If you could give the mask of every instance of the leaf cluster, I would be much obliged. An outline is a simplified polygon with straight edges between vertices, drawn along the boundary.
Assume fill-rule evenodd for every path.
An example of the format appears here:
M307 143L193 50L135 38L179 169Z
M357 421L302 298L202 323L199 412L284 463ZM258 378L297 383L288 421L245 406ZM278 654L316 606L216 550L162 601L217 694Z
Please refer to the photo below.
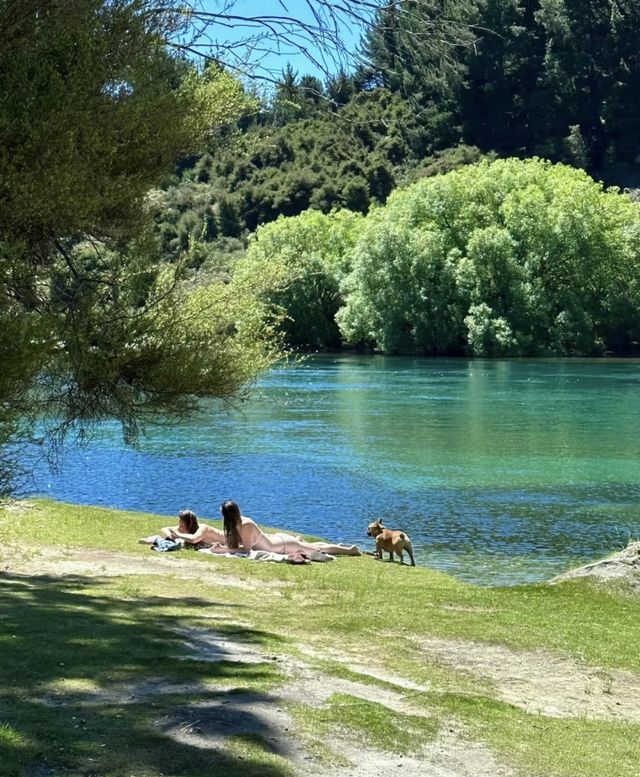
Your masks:
M343 210L326 215L314 210L309 210L299 216L290 218L280 217L277 221L260 227L250 240L247 255L237 265L234 279L271 278L270 282L265 284L262 299L283 314L282 330L287 343L294 348L337 348L340 344L340 335L335 317L342 304L340 281L349 271L352 250L363 222L362 215Z
M287 331L291 342L327 346L314 327L333 308L342 340L349 345L364 345L387 353L464 354L483 356L526 355L583 355L630 351L640 338L640 251L640 210L627 196L604 188L582 171L536 159L524 161L512 159L478 163L440 176L426 178L393 193L387 204L356 222L340 213L328 218L310 212L260 229L246 256L257 274L267 261L293 268L288 292L274 288L272 298L279 300L293 320ZM321 299L331 297L334 306L317 310Z
M239 82L215 64L201 69L182 57L172 42L185 33L185 15L168 2L81 0L5 0L0 3L0 356L3 366L0 382L0 447L44 410L62 435L71 426L79 429L104 418L118 418L128 439L134 438L140 422L163 413L181 414L193 407L195 397L204 395L230 399L276 354L271 327L255 294L218 276L199 280L197 293L189 269L202 263L196 246L189 244L167 257L148 225L151 212L147 191L158 185L179 157L199 151L224 123L235 123L252 104Z
M193 205L194 216L187 215L182 225L166 226L170 219L159 214L159 229L184 242L198 231L206 212L210 214L208 232L213 240L218 235L239 237L282 215L293 216L311 207L326 213L337 206L365 213L374 202L384 202L401 177L400 170L416 159L415 149L419 144L419 130L407 104L387 90L381 89L374 92L361 92L335 113L323 103L322 114L279 125L276 112L266 124L256 123L232 142L193 160L191 166L181 171L182 183L169 189L172 199L181 198L180 189L192 190L198 184L209 201Z

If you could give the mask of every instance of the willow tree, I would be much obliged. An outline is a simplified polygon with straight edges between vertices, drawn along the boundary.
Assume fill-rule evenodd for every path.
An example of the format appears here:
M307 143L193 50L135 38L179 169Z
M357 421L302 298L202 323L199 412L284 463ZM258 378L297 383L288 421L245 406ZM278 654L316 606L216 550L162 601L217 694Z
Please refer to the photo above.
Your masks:
M352 271L343 281L341 291L346 303L337 316L343 337L349 342L365 342L383 351L433 354L452 353L486 356L509 355L586 355L628 350L638 341L640 305L640 210L627 196L592 180L585 172L537 159L525 160L508 159L477 164L395 191L385 206L371 213L353 250Z
M251 238L246 256L239 262L234 275L238 281L258 276L264 279L262 299L271 306L275 306L283 312L282 328L287 344L293 347L325 349L339 347L341 337L334 317L342 303L339 289L340 281L350 270L350 256L364 218L359 214L344 209L326 214L311 210L290 218L280 217L277 221L261 226Z
M242 86L215 63L200 69L180 52L190 24L182 9L172 10L170 3L141 0L0 0L0 364L0 442L5 442L44 409L62 431L107 418L119 419L128 438L135 436L140 422L163 413L182 414L191 411L198 396L232 397L276 355L269 325L249 288L214 284L194 292L186 284L185 262L163 263L157 246L147 230L146 192L166 174L179 156L197 150L224 123L238 119L247 104ZM0 488L7 486L0 466Z

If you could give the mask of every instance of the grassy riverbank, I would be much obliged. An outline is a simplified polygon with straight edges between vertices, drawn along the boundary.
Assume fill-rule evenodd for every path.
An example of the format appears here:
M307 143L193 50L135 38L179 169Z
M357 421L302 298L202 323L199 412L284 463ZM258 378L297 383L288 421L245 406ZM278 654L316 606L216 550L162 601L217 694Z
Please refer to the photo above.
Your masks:
M379 563L366 556L301 567L210 557L190 551L158 555L135 541L156 530L168 519L42 501L0 509L0 582L0 773L44 777L72 774L138 777L219 775L376 774L376 769L404 764L403 774L425 773L425 765L437 764L453 777L482 774L575 777L619 777L635 775L640 754L640 654L636 646L640 600L623 590L597 587L587 581L493 589L477 588L431 570Z

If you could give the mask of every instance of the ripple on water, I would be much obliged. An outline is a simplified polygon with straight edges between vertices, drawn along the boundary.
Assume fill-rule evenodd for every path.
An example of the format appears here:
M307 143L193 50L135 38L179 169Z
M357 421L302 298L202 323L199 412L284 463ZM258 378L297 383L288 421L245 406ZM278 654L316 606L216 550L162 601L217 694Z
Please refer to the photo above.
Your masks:
M365 529L372 516L382 516L389 525L402 526L413 538L419 561L479 583L510 583L543 578L618 547L630 536L640 536L640 520L636 506L640 500L640 364L636 361L502 361L430 360L356 356L321 356L265 376L252 400L231 413L222 413L210 402L193 422L150 429L137 451L123 449L116 426L104 425L98 438L82 449L68 447L57 473L50 473L40 461L34 465L34 492L76 502L171 514L187 505L204 516L217 517L217 505L225 498L236 498L245 512L263 522L342 541L366 543Z

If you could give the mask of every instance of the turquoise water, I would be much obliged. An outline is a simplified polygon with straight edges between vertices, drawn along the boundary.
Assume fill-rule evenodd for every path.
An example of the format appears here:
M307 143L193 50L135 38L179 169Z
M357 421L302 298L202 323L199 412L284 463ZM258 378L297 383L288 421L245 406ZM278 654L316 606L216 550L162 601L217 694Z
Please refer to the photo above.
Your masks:
M372 547L365 530L371 518L381 516L387 525L404 528L412 537L419 563L441 568L469 581L492 584L544 579L563 569L623 546L631 536L640 536L640 362L636 360L566 360L532 361L436 360L389 357L324 355L266 374L247 403L223 413L215 403L203 404L200 416L191 423L151 428L137 450L124 449L115 426L107 426L84 448L68 448L57 474L37 466L33 492L75 502L173 514L186 507L213 518L222 499L234 498L246 513L261 522Z

